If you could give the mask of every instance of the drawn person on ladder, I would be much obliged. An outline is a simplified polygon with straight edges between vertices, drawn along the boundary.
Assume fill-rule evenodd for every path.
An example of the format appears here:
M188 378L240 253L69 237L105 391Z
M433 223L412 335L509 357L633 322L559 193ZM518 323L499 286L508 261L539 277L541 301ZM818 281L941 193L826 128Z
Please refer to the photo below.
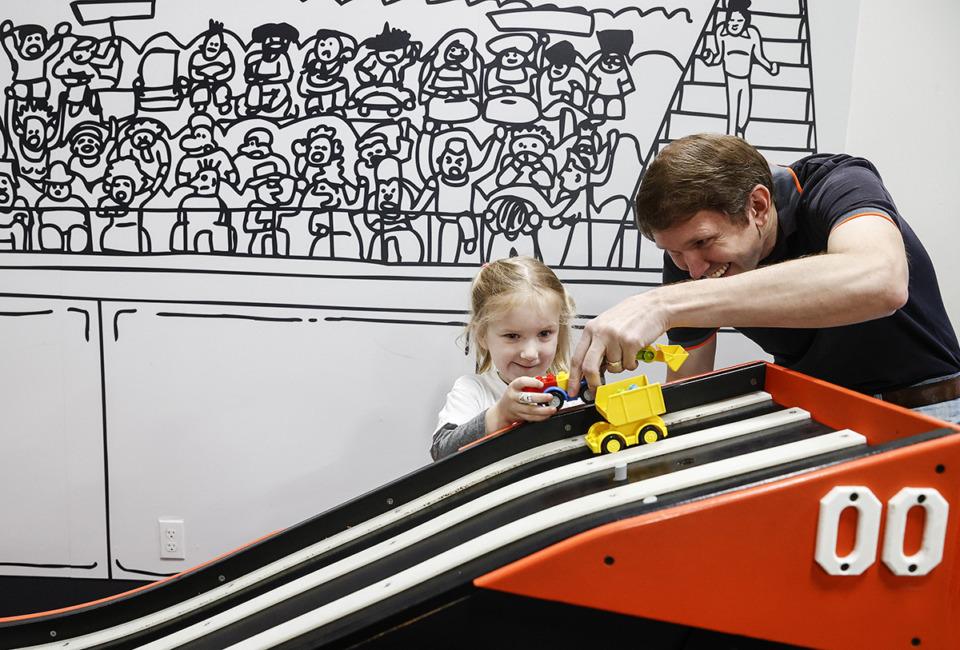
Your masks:
M762 38L757 28L751 25L750 0L730 0L727 9L727 20L719 25L716 32L707 36L703 56L704 62L711 67L722 63L726 82L728 110L727 134L743 137L750 117L752 100L751 77L754 60L775 77L779 72L779 63L768 60L763 53Z

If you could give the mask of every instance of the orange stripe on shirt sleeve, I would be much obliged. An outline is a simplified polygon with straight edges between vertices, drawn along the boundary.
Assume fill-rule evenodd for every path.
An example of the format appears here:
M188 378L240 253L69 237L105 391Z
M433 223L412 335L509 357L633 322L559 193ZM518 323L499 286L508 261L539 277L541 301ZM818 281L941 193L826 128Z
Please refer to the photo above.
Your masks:
M852 215L846 218L842 221L836 224L830 232L831 235L837 228L854 219L865 216L877 216L887 220L899 229L899 227L895 221L888 215L876 212L865 212Z

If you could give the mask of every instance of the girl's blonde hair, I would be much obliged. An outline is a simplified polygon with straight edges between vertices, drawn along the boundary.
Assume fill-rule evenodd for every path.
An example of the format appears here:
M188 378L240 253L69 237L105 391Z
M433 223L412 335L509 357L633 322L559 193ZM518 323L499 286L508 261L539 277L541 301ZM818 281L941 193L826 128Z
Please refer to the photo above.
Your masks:
M465 332L468 343L473 340L476 351L477 373L484 373L492 367L490 352L477 341L485 335L490 324L503 317L524 300L532 298L555 301L559 307L559 325L556 356L548 372L555 373L568 369L571 343L570 322L577 312L573 299L551 269L539 260L526 256L516 256L495 261L483 266L473 280L470 290L470 319Z

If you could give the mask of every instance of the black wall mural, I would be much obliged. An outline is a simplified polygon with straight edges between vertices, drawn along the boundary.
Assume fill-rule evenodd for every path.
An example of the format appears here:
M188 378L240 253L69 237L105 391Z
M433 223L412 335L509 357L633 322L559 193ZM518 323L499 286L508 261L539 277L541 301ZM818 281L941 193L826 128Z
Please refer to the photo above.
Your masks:
M629 206L647 160L663 143L691 131L724 130L751 138L781 99L801 94L802 115L775 118L803 132L796 143L753 142L792 151L815 150L806 13L772 14L751 10L749 1L685 3L690 7L611 10L548 6L472 8L463 24L440 35L417 14L406 20L331 20L329 25L357 25L350 29L271 20L269 4L256 5L260 24L235 32L228 15L211 17L202 31L184 34L166 23L142 43L122 35L133 19L152 22L155 3L144 0L74 0L72 20L47 25L2 22L0 36L9 65L0 142L0 250L83 255L137 255L202 254L340 259L411 264L476 264L517 251L535 254L553 266L636 268L640 258ZM350 5L329 2L331 15L350 15ZM655 22L660 38L653 43L646 25Z

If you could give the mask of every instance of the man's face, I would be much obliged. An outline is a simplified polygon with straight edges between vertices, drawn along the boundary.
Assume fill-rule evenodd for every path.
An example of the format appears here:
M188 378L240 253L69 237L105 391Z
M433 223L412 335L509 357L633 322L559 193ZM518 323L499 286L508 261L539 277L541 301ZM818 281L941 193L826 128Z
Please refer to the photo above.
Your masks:
M760 262L763 246L754 217L750 213L748 225L742 226L733 224L728 216L718 211L703 210L684 222L653 234L657 248L665 250L680 269L688 272L693 279L726 277L756 269Z

